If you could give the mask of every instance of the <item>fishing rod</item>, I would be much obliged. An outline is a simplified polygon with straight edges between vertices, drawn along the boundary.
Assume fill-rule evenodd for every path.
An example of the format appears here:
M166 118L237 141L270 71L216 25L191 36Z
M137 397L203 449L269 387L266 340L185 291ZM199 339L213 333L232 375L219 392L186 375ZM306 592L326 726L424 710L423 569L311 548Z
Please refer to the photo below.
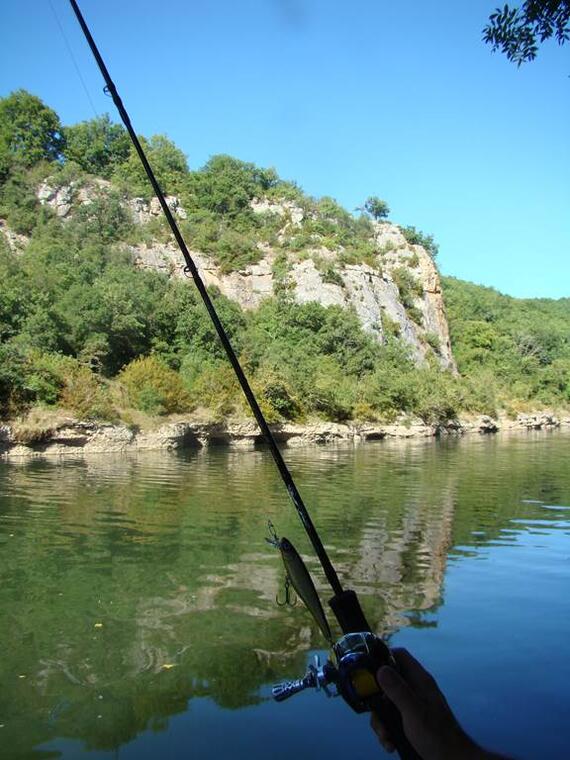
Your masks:
M246 398L270 451L292 502L300 518L334 594L329 603L344 635L339 641L334 642L308 569L290 542L285 538L279 538L273 529L268 542L279 548L288 578L315 618L332 649L336 661L328 661L323 668L318 664L311 665L304 678L274 687L274 698L280 701L308 687L327 689L331 684L356 712L374 710L386 726L402 760L415 760L419 757L406 738L403 730L401 716L393 704L384 696L376 682L375 673L383 664L395 667L394 658L384 641L373 634L354 591L343 588L253 392L185 242L136 133L119 94L76 1L70 0L70 4L105 82L105 92L111 96L156 195L186 264L184 271L192 277Z

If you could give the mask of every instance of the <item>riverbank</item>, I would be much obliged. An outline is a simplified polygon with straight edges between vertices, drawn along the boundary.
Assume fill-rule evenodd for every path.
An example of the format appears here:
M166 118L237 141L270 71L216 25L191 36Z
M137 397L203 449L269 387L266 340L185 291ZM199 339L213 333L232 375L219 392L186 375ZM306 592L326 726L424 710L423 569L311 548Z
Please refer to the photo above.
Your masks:
M218 445L250 450L264 441L254 421L238 421L216 422L177 418L147 429L131 425L76 420L70 417L54 417L50 424L34 427L16 423L0 425L0 458L56 456L158 450L171 450ZM494 418L484 415L450 422L439 426L427 425L418 420L401 420L393 424L371 423L337 423L318 421L302 424L284 423L271 425L276 440L285 447L342 443L359 443L372 440L422 438L430 438L446 435L489 434L570 427L570 416L558 416L549 410L520 414L514 419L504 417Z

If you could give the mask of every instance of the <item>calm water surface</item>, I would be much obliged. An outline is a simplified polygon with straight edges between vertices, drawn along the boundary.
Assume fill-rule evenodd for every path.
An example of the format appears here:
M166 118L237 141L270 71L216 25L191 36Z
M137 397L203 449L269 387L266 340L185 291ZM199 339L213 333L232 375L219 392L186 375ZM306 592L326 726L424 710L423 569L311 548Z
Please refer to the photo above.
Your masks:
M0 464L0 757L5 758L291 758L366 758L383 756L363 717L352 714L342 701L307 692L279 705L269 699L272 682L302 674L308 658L325 645L304 608L278 608L274 598L284 579L279 555L264 542L268 518L298 546L323 590L322 576L266 451L244 452L213 450L200 452ZM396 644L407 646L434 672L463 723L481 741L521 758L568 758L570 752L570 436L559 432L515 437L489 437L396 444L377 442L354 448L309 448L285 453L341 578L359 592L369 619Z

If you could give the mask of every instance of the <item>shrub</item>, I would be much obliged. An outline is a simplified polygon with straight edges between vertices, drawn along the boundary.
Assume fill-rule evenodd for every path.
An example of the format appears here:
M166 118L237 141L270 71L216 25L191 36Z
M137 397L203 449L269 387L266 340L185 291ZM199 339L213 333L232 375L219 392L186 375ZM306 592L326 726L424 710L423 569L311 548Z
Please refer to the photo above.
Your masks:
M440 425L456 418L461 407L461 399L458 382L449 372L429 368L431 369L420 369L414 374L415 398L412 411L420 417L425 424L434 425Z
M49 215L49 210L41 208L28 172L19 171L14 173L0 188L0 216L6 219L10 228L19 234L30 235L41 217Z
M346 265L365 263L374 268L379 268L378 259L378 252L375 243L369 240L355 240L341 251L339 257L341 262Z
M417 386L411 381L413 373L394 366L389 362L381 365L361 383L361 401L367 404L383 418L389 421L393 420L399 412L412 412L417 402Z
M100 377L92 373L88 368L76 364L64 377L64 384L59 399L59 405L73 412L81 418L115 419L117 416L109 397L108 387Z
M393 279L398 288L400 299L408 315L416 324L421 325L423 320L423 315L421 311L415 304L415 299L423 295L423 289L420 283L414 276L407 267L397 267L392 272Z
M413 305L413 298L422 296L424 291L422 285L410 271L408 267L396 267L392 272L392 277L398 288L401 300L405 307Z
M162 415L189 411L192 407L191 399L178 373L169 368L153 356L137 358L122 370L118 378L127 391L129 400L133 407L150 414Z
M335 267L333 263L329 262L324 263L319 268L323 282L336 285L342 288L346 287L344 281L342 277Z
M441 345L440 338L438 334L433 332L427 332L424 336L425 341L432 349L436 354L439 354L441 350Z
M227 273L238 270L242 270L251 264L255 263L260 260L262 253L257 246L254 238L231 229L227 229L221 236L215 246L215 256L216 262L223 273Z
M400 337L401 333L401 327L400 323L396 320L392 319L385 311L381 311L381 324L384 336L389 337L396 338Z
M280 251L273 261L272 268L272 272L274 280L274 284L273 289L276 296L284 296L294 288L294 284L289 278L290 269L291 269L289 260L287 255L284 251Z
M106 244L125 238L133 228L133 223L128 210L125 206L119 193L115 191L99 190L91 202L82 204L76 211L70 225L70 229L78 236L82 237L86 235L94 237L100 242Z
M331 357L323 357L318 363L312 379L311 387L308 391L307 401L310 408L326 419L334 421L341 422L352 418L357 392L357 384L355 378L348 377L339 365L334 362Z
M282 419L293 420L299 418L303 411L300 403L287 379L274 367L264 366L259 368L255 376L254 389L265 416L270 422Z
M407 265L411 268L417 268L419 265L419 259L418 255L415 251L414 253L410 255L407 259Z
M413 245L419 245L423 247L433 259L435 259L439 250L439 247L432 236L424 233L412 226L400 227L400 229L407 242Z
M112 405L108 398L106 387L98 377L72 357L46 353L33 349L7 344L0 353L0 412L6 415L10 415L23 413L33 405L61 406L81 417L109 418L114 416Z
M423 313L418 307L414 306L409 306L411 307L407 307L406 311L411 320L419 326L423 326Z
M222 420L236 411L241 402L241 390L233 369L226 363L226 362L205 365L200 373L195 376L189 387L190 397L194 406L199 406L211 410L216 420Z

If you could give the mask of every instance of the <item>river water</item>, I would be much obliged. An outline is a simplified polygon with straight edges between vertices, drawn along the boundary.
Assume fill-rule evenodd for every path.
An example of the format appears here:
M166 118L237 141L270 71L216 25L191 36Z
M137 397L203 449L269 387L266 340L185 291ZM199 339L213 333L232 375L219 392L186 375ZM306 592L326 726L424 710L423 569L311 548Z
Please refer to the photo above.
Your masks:
M243 452L213 449L132 457L112 455L75 460L0 463L0 757L5 758L322 758L383 757L365 717L353 714L342 701L309 691L277 705L269 695L273 682L303 674L308 658L326 646L303 606L278 607L274 599L284 586L280 555L265 542L267 518L297 546L326 596L322 575L266 450ZM558 432L512 436L482 437L286 450L286 457L343 582L358 591L369 619L397 645L406 646L435 674L461 721L479 741L520 758L568 758L570 752L570 435Z

